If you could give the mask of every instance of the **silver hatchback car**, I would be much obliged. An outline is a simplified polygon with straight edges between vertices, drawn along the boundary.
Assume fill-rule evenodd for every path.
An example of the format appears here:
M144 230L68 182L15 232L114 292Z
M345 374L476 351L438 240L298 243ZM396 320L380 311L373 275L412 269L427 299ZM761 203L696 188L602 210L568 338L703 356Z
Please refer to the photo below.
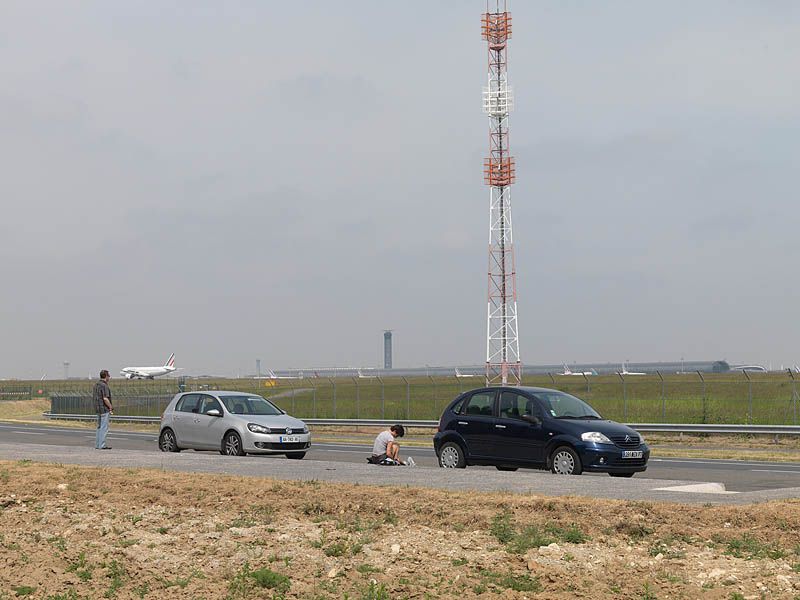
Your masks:
M302 459L310 446L310 432L304 422L289 415L263 397L253 394L231 391L180 392L171 401L162 415L159 438L159 449L164 452L179 452L184 449L207 450L217 450L224 455L267 454L284 454L291 459Z

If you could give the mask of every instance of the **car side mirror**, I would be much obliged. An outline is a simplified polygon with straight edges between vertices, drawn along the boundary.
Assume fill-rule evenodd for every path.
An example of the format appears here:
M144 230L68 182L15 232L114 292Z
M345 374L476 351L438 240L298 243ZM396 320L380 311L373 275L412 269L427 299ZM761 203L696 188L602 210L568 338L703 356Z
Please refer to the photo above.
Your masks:
M522 416L522 419L534 425L538 426L542 424L542 422L540 418L536 416L528 414Z
M220 410L218 409L211 409L206 412L207 415L211 416L218 417L222 416Z

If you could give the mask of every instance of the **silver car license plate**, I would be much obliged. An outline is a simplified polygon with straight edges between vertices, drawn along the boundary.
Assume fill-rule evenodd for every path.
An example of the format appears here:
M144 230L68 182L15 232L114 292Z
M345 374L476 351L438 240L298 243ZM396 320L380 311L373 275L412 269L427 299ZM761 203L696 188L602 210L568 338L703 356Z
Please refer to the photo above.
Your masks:
M282 443L295 443L300 442L300 440L299 436L280 436L279 438L279 442ZM640 454L641 456L641 451Z
M635 451L631 450L626 450L622 452L622 458L624 459L631 458L629 459L639 458L643 458L643 451L639 450Z

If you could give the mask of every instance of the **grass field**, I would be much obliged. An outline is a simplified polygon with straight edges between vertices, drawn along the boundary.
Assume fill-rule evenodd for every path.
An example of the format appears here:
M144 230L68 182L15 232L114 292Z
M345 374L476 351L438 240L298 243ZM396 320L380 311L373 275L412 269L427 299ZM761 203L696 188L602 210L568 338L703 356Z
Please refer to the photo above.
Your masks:
M798 384L787 374L750 374L748 379L740 373L695 375L643 376L594 376L590 378L558 376L526 377L523 384L560 389L574 394L589 402L605 417L625 422L714 423L741 424L798 424ZM186 390L225 389L257 393L271 398L284 409L297 416L307 418L340 418L437 419L446 405L460 393L482 385L482 378L411 378L393 377L389 378L358 378L278 380L238 379L186 379ZM112 380L117 414L158 415L171 396L178 391L178 379L163 379L150 381ZM92 412L89 397L93 381L3 382L0 386L0 401L30 397L43 398L66 397L58 412Z

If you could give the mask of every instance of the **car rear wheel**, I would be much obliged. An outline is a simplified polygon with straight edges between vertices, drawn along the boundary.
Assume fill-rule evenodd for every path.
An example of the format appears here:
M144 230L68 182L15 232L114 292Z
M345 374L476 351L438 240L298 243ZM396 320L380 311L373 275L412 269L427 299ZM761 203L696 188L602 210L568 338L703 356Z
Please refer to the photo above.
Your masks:
M466 461L464 451L458 443L448 442L442 446L439 456L439 463L441 468L466 468Z
M243 450L241 438L236 432L231 431L226 434L223 439L220 451L220 454L232 456L242 456L246 453Z
M622 473L610 473L608 474L612 477L618 477L629 478L633 476L635 474L632 472L624 472Z
M496 465L496 469L500 471L517 471L519 467L506 466Z
M174 432L170 429L164 429L159 436L159 447L162 452L180 452Z
M582 471L580 459L575 451L571 447L565 446L561 446L554 451L551 457L551 470L554 474L565 475L580 475Z
M295 459L299 460L304 458L306 454L305 452L295 452L291 453L287 453L285 458L291 459Z

